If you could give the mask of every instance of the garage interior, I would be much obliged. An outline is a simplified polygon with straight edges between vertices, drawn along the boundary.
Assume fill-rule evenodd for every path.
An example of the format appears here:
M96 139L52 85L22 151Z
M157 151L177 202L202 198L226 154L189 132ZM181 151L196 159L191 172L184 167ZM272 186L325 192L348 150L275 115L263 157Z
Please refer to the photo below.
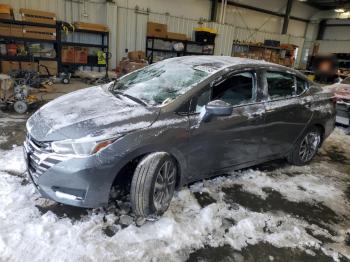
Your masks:
M350 261L350 1L338 0L112 0L0 0L0 261L23 261L24 257L34 261ZM292 166L283 159L271 161L251 168L235 171L185 186L176 192L167 212L160 218L140 220L133 215L127 194L105 208L87 209L60 204L41 197L25 175L26 165L23 154L23 142L26 136L26 120L43 105L63 95L88 87L110 83L131 72L172 57L203 56L230 56L270 62L298 70L324 89L334 91L337 105L336 127L331 135L324 143L311 163L304 166Z

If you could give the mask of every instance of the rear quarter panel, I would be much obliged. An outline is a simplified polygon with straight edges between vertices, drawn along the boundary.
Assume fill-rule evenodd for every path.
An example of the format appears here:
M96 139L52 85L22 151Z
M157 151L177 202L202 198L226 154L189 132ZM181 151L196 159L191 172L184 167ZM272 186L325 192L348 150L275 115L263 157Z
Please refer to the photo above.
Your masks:
M323 139L327 138L331 134L335 127L336 111L336 104L334 98L334 93L328 89L324 89L319 86L312 85L308 92L312 96L313 100L310 109L313 113L313 117L310 124L311 126L316 125L321 125L324 129L324 135Z

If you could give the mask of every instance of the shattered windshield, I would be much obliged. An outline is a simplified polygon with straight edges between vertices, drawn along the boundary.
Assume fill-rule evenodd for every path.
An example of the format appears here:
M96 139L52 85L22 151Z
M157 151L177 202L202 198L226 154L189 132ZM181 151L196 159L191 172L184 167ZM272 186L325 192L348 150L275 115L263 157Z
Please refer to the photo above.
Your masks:
M173 100L180 95L188 91L191 87L193 85L202 81L212 72L201 66L197 66L192 64L180 63L175 60L165 60L151 65L127 75L121 78L116 82L111 91L113 93L119 92L126 95L131 96L144 102L150 105L159 105L166 104Z

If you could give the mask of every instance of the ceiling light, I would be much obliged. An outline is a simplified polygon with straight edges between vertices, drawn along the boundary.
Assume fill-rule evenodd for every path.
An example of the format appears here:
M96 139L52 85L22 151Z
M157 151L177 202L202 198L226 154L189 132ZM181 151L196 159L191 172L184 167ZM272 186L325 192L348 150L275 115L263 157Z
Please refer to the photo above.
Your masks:
M342 13L346 11L345 10L341 8L336 9L334 11L338 13Z

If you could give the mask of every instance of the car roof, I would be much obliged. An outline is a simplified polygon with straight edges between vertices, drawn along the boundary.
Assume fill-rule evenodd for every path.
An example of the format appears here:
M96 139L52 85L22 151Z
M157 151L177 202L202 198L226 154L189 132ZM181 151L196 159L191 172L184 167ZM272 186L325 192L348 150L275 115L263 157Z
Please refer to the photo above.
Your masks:
M257 66L273 68L283 70L281 71L291 72L305 78L303 74L298 71L291 68L261 60L256 60L245 58L226 56L218 56L203 55L199 56L185 56L167 59L168 61L171 60L178 63L183 64L197 66L204 66L210 68L214 71L220 71L225 68L237 66L237 67L246 66Z

